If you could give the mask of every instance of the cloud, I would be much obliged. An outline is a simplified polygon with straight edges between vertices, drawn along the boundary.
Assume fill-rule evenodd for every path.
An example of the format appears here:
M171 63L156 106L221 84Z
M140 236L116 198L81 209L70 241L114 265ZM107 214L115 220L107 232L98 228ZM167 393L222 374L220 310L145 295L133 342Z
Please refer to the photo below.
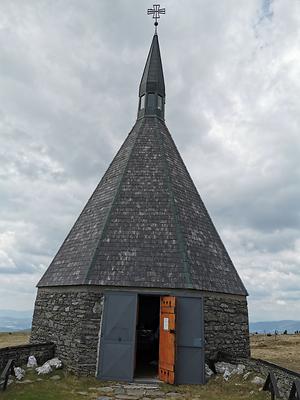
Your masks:
M180 1L165 0L167 14L161 19L159 30L167 94L166 114L168 126L199 191L249 292L250 315L252 320L298 318L300 277L299 260L299 202L300 98L299 1L268 0L212 2L191 0L185 9ZM16 309L32 308L35 295L35 285L44 271L135 121L137 108L137 92L153 30L152 22L145 12L149 4L145 1L128 2L121 0L110 2L88 1L22 2L3 0L0 5L0 157L0 304L9 299Z
M8 231L3 234L0 234L0 270L5 271L11 272L15 270L16 266L13 260L9 255L12 251L12 245L14 242L14 233L9 231Z

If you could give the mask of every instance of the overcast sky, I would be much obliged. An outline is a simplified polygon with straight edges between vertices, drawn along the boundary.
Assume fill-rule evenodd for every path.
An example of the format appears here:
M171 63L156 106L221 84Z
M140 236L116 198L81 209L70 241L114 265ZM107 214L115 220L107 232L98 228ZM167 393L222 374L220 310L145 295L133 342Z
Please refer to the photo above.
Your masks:
M239 273L249 292L250 320L299 319L300 311L300 181L300 0L164 0L167 15L161 18L159 33L167 92L166 121L181 154ZM153 34L153 22L145 10L153 4L146 0L0 0L0 305L0 309L28 310L33 308L36 291L35 286L134 123L136 116L138 87Z

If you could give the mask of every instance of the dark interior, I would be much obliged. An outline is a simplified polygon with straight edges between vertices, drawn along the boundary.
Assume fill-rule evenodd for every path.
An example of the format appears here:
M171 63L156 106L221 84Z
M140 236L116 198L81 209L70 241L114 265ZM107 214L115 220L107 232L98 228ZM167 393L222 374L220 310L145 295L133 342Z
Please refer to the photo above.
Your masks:
M157 378L158 374L159 348L159 327L160 305L160 296L143 295L139 295L138 308L138 313L136 335L136 359L135 378Z

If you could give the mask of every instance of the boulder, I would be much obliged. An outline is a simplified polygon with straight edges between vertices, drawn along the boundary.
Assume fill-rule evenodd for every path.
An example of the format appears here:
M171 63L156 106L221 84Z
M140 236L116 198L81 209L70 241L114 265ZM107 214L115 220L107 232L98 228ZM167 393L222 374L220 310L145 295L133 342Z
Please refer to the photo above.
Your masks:
M14 367L14 372L16 379L20 381L21 380L24 378L25 374L25 370L20 367Z
M224 374L226 370L227 371L230 372L234 370L236 367L236 366L230 363L224 362L219 362L215 363L215 368L217 373L220 374Z
M31 355L28 357L27 368L32 368L37 367L37 361L34 355Z
M238 375L242 375L244 373L245 369L246 368L244 364L238 364L236 368L236 372Z
M252 379L251 383L261 386L264 385L265 381L266 380L258 376L256 376Z
M36 371L39 375L42 374L47 374L52 372L52 368L53 368L57 369L62 368L62 362L58 358L54 358L45 362L41 367L37 367L36 370Z
M211 378L214 374L214 373L209 367L206 363L205 365L205 375L207 379Z
M52 372L52 369L49 363L48 362L44 363L41 367L37 367L36 369L36 373L37 371L38 375L41 375L48 374Z
M224 380L229 380L232 376L236 374L240 375L243 374L243 373L245 369L245 365L241 364L235 365L230 363L224 362L217 362L215 365L216 372L223 375Z
M54 358L53 358L47 361L47 364L48 362L50 366L56 369L58 369L62 368L62 361L56 357Z

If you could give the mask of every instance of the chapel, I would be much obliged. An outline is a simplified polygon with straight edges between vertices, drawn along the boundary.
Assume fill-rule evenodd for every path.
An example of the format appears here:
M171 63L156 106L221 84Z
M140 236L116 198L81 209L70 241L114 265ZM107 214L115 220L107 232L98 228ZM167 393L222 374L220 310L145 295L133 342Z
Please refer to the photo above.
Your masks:
M205 383L205 362L217 352L221 351L233 357L249 357L249 345L247 292L229 256L172 138L165 121L166 97L165 84L158 35L155 31L139 86L137 119L95 190L92 194L48 268L39 282L32 325L31 342L55 342L56 354L68 369L78 374L90 374L104 380L158 379L171 383L184 384Z

